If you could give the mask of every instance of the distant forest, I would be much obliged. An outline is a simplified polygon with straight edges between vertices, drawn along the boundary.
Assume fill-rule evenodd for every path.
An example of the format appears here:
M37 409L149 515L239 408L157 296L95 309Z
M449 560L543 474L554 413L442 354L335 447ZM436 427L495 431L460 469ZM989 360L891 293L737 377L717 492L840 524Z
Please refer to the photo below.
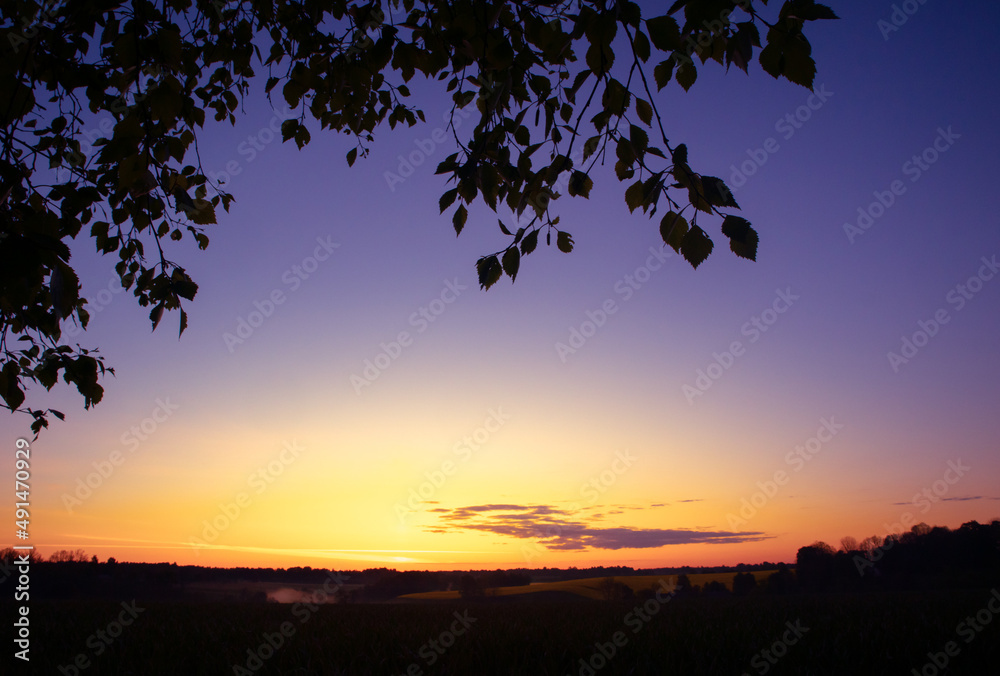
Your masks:
M609 578L637 575L677 575L678 595L705 596L895 590L988 588L1000 585L1000 519L986 525L971 521L954 530L917 523L909 532L882 537L874 536L859 542L846 536L838 549L821 541L799 549L795 564L767 562L730 566L636 569L626 566L558 569L550 568L462 571L401 571L385 568L336 571L313 567L271 568L215 568L185 565L117 562L114 557L102 562L80 550L55 552L48 560L31 557L31 599L66 599L71 598L220 600L266 602L267 595L259 585L308 586L338 580L330 599L337 602L385 602L405 594L457 589L463 597L488 599L490 588L598 577ZM7 599L18 582L14 549L0 550L0 588ZM731 588L715 581L702 587L691 585L688 574L737 572ZM750 573L775 570L766 577ZM212 589L233 590L225 593L205 591ZM239 585L258 585L251 591Z

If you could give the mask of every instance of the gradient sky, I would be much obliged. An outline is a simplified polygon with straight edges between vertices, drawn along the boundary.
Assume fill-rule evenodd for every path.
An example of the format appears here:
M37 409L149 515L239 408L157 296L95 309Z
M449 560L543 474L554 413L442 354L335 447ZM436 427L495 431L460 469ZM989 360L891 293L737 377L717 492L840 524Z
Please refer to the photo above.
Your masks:
M493 214L480 204L460 239L436 206L445 181L433 171L454 145L429 146L448 103L433 87L412 87L428 113L426 126L380 131L370 156L347 168L349 137L317 133L302 152L262 134L277 113L257 95L236 128L214 126L201 137L201 156L208 171L238 170L229 185L237 203L211 230L208 251L180 245L172 255L200 285L186 334L178 341L176 312L151 335L147 312L114 287L113 258L100 258L85 237L73 251L93 317L90 330L66 339L99 349L118 375L106 378L104 401L86 413L76 392L63 387L28 402L67 413L32 445L32 536L41 553L76 547L103 558L215 565L434 568L621 565L642 567L792 560L799 546L884 534L904 520L951 526L1000 518L1000 352L1000 276L986 264L1000 256L1000 228L991 207L1000 142L997 131L1000 6L986 1L953 5L930 0L895 31L884 33L893 3L832 2L842 20L811 25L819 99L805 89L765 75L705 66L689 94L673 83L658 96L672 142L687 142L694 169L726 179L762 239L756 264L734 257L712 220L716 252L696 271L661 244L656 221L629 212L610 166L597 173L590 200L563 198L555 206L577 247L569 256L543 246L524 261L516 284L505 278L487 293L476 284L474 260L506 246ZM0 425L6 443L29 433L27 416L5 416ZM414 151L422 163L401 183L386 176ZM881 192L885 201L866 230L851 230ZM261 323L251 314L277 291L282 302ZM243 320L259 324L239 343L228 340ZM364 388L366 361L386 367ZM91 474L92 494L78 488Z

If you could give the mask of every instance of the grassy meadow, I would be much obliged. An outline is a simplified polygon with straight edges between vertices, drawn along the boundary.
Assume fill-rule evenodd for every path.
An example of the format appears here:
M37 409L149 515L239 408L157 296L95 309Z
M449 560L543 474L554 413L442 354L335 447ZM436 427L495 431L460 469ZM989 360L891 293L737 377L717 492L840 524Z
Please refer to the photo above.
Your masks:
M487 596L517 596L544 593L556 593L576 595L591 599L602 600L607 598L604 587L607 577L596 577L552 582L543 582L520 586L502 587L487 590ZM625 585L637 594L647 590L656 590L661 588L661 579L669 585L676 581L676 576L666 575L638 575L614 577L614 581ZM703 586L711 582L720 582L731 590L735 572L719 573L689 574L688 577L692 586ZM404 595L400 598L418 600L457 600L462 597L458 590L416 593ZM758 571L752 573L759 584L763 584L767 577L775 571Z
M654 599L611 602L589 600L586 593L566 593L558 600L529 593L516 602L493 600L330 605L166 602L139 604L140 611L128 626L112 627L123 612L120 603L90 601L35 602L31 603L32 673L107 675L244 674L417 675L430 674L521 676L620 674L776 674L815 675L923 673L931 652L949 660L948 669L924 673L989 675L1000 661L1000 620L981 628L968 642L955 631L962 621L988 606L990 590L941 593L890 593L837 596L816 595ZM957 643L958 654L948 657L942 652L948 640ZM73 671L81 655L87 667Z

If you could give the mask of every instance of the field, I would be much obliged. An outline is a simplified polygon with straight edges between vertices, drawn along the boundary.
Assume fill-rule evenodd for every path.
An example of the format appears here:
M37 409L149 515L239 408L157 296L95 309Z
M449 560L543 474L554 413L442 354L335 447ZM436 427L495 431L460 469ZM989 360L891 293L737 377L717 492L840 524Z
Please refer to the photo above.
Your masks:
M1000 620L973 630L964 623L966 616L990 614L991 590L942 593L823 596L688 598L622 602L596 602L574 594L575 601L551 601L545 596L528 595L517 601L399 603L313 606L282 604L150 603L128 610L113 602L31 602L32 674L173 674L411 675L426 674L521 676L620 674L776 674L815 675L870 674L990 674L1000 662ZM950 662L946 671L928 666L929 655ZM951 657L943 651L950 640L958 650ZM0 605L5 617L12 617L9 605Z
M494 596L514 596L547 592L551 595L556 594L571 594L598 600L607 598L601 585L609 578L596 577L565 581L540 583L524 586L503 587L489 590L488 594ZM642 591L661 589L661 579L669 585L676 582L676 576L668 575L653 575L651 576L625 576L612 578L616 581L626 585L636 594ZM731 590L733 578L737 573L708 573L704 574L692 574L688 576L692 586L703 586L709 582L718 581ZM461 598L458 590L419 593L405 595L401 598L417 600L456 600ZM763 584L767 577L775 571L758 571L753 573L758 584Z

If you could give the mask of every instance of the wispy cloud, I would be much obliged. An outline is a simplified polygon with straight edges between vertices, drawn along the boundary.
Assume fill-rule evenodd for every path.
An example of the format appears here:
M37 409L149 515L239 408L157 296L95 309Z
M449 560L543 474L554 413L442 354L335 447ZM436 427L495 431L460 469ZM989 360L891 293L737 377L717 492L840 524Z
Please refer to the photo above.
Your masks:
M558 550L656 548L671 545L714 543L721 544L757 541L773 537L761 532L739 532L684 529L634 528L626 527L597 527L590 523L580 520L579 515L548 505L491 504L456 508L438 518L444 523L435 525L435 533L441 529L481 531L522 539L534 539L551 549Z
M959 497L950 497L938 498L939 501L946 502L954 501L958 502L984 500L999 501L1000 497L980 496L971 496ZM915 505L919 503L913 501L909 501L907 502L900 502L892 503L892 505L902 506L909 505Z

